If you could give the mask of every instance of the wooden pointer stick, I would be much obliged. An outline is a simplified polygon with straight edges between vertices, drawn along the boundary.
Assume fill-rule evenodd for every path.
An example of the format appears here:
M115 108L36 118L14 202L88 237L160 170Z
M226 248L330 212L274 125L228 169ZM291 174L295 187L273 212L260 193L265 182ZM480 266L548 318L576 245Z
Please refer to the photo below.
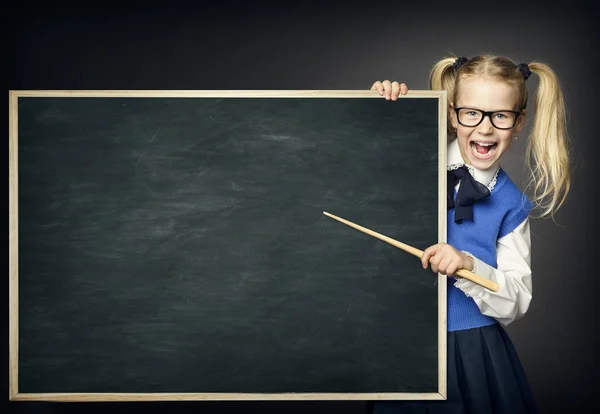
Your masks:
M412 254L420 258L422 257L423 251L403 243L361 226L326 212L323 212L323 214L358 230L381 240ZM476 283L492 291L497 292L500 286L496 283L471 272L465 269L459 269L455 274Z

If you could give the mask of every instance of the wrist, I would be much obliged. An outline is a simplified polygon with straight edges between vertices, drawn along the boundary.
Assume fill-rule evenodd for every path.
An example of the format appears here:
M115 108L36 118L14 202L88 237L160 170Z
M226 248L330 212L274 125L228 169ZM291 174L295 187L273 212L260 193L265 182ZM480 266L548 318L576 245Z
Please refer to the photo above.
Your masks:
M463 259L463 268L469 271L473 271L473 270L475 266L475 262L474 258L470 253L463 251L464 258Z
M466 270L473 271L475 264L474 260L472 257L468 256L466 256L467 258L467 265Z

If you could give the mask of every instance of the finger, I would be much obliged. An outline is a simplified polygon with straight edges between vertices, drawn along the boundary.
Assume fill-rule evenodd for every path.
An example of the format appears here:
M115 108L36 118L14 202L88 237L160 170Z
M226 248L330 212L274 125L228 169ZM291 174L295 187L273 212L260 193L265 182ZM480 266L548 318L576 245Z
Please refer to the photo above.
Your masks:
M426 269L428 266L438 247L437 245L433 245L424 250L422 255L421 256L421 262L424 269Z
M377 91L380 96L383 96L384 90L383 86L381 81L377 81L372 85L371 90Z
M386 80L382 82L382 83L384 91L384 95L387 101L388 99L389 101L391 95L392 87L391 82L388 80Z
M447 266L446 271L446 273L444 273L448 276L452 276L456 273L459 268L458 263L454 261L453 261Z
M429 264L429 260L431 255L431 252L429 252L426 250L425 250L421 257L421 262L423 269L425 269L427 268Z
M452 259L446 256L441 259L439 264L438 267L439 273L446 275L448 275L448 269L451 265L452 263Z
M400 85L400 92L402 95L406 95L408 92L408 85L407 87L406 83L402 82Z
M393 101L397 100L398 96L400 92L400 83L396 81L395 80L392 84L391 98Z
M435 256L431 261L430 263L432 272L434 273L438 273L439 269L438 265L439 263L439 261L435 259Z
M432 272L437 273L439 272L439 268L441 260L443 259L443 255L439 248L439 246L436 246L435 252L431 258L429 260Z

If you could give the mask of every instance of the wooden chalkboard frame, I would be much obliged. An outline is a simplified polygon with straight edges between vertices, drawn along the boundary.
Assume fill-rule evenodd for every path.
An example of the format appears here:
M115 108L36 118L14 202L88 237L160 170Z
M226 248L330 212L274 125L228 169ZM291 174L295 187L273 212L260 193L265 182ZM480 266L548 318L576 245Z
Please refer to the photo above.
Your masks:
M18 229L19 223L18 186L18 100L32 97L67 97L92 98L96 97L177 98L201 97L206 98L238 98L242 97L281 98L335 98L384 99L372 91L340 90L276 90L193 91L143 90L137 91L115 90L28 90L16 91L9 91L9 400L68 401L179 401L202 400L445 400L447 391L446 372L446 340L447 336L446 277L438 273L438 393L355 393L351 394L305 393L266 394L224 393L19 393L19 310ZM440 242L446 242L446 194L447 98L446 91L426 91L414 90L399 99L407 99L420 98L437 100L439 140L438 151L438 238Z

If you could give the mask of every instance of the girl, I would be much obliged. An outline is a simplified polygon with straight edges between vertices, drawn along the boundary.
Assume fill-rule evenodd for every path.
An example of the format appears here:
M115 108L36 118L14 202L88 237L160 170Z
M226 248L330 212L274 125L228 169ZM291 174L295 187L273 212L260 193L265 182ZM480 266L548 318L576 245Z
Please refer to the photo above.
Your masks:
M570 171L564 100L555 73L544 63L517 64L505 57L486 55L472 58L450 56L436 63L430 72L430 88L448 91L448 120L450 141L448 145L448 244L440 243L425 249L422 258L423 267L448 276L447 401L379 402L373 404L373 413L468 413L477 414L508 413L512 414L536 412L536 407L523 369L513 346L503 327L524 315L532 299L529 214L534 207L540 208L542 216L552 216L565 200L570 188ZM526 158L531 174L532 200L522 193L499 165L500 160L524 125L528 93L526 83L532 72L540 78L536 96L533 125L527 147ZM387 99L395 100L409 91L405 83L376 81L371 88ZM459 268L465 268L500 284L499 292L493 292L465 279L452 277Z

